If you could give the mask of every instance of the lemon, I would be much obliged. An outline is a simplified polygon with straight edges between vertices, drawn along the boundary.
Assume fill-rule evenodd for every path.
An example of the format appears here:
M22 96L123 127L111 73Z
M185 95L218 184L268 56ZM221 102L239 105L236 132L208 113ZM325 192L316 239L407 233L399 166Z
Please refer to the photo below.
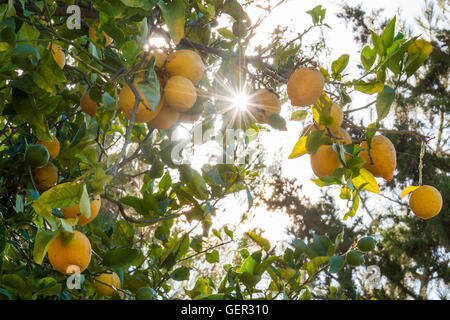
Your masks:
M176 124L180 116L179 112L171 108L165 103L164 99L161 99L160 104L160 111L156 117L152 120L147 123L152 127L157 129L161 129L165 130L170 128L171 127Z
M80 105L83 112L89 115L93 118L95 117L98 106L98 104L92 100L90 96L88 91L85 91L82 96L80 100Z
M112 272L113 273L103 273L97 276L95 279L96 280L94 286L97 293L101 296L110 296L114 294L117 290L114 288L120 288L121 284L120 279L116 273Z
M35 169L33 173L33 175L39 189L47 189L53 186L57 183L58 177L58 170L56 166L50 161L46 165L40 168Z
M203 76L203 74L205 67L201 58L195 51L189 50L179 50L172 52L167 58L166 69L172 77L177 75L182 76L190 80L195 84L199 82Z
M310 161L312 169L316 176L319 177L330 176L334 171L342 166L337 153L333 149L331 145L321 145L314 154L311 155Z
M160 110L157 106L151 106L145 98L142 93L137 84L142 81L142 77L134 80L134 85L136 89L139 93L142 100L144 101L145 105L141 101L138 106L135 118L135 123L140 123L147 122L154 119L156 117ZM124 115L127 119L131 119L136 98L131 88L128 84L125 84L122 89L119 95L119 105Z
M429 219L437 215L441 211L443 202L441 194L435 187L427 185L423 185L412 192L410 197L409 202L410 207L414 214L424 220Z
M374 163L372 165L370 159L367 149L368 149L368 145L366 141L364 141L360 144L361 148L366 149L366 150L360 152L358 156L364 158L366 162L363 167L368 170L376 177L381 177L388 181L392 180L394 172L396 168L396 151L394 146L390 140L386 137L382 135L377 135L373 137L371 144L371 150L370 154Z
M35 168L37 168L45 166L49 162L50 156L49 152L48 151L43 145L39 144L30 144L27 149L24 155L24 160L25 164Z
M364 263L364 256L359 252L355 250L351 250L353 251L349 251L346 255L346 260L349 265L354 266L358 266Z
M368 237L364 237L360 239L357 243L357 245L358 249L364 252L367 252L372 250L375 248L376 242L374 238L369 236Z
M323 76L320 71L314 69L306 68L300 68L293 73L290 77L288 81L287 88L287 93L292 105L295 106L308 106L314 104L320 97L322 93L325 81Z
M183 112L189 110L195 103L197 96L196 89L190 80L182 76L172 76L167 82L164 91L164 97L166 102L170 107L179 112Z
M66 275L69 266L74 265L78 266L82 273L88 266L91 259L91 245L89 239L82 233L78 231L74 231L73 239L67 244L64 241L62 232L53 242L49 247L48 252L48 256L50 263L54 269Z
M50 159L51 160L55 159L59 154L60 150L60 143L58 139L54 136L52 136L52 141L49 142L45 141L38 141L37 143L45 147L49 153Z
M273 114L280 114L281 110L281 104L277 95L273 93L266 89L259 89L249 97L249 102L248 109L251 114L254 118L256 122L261 123L268 123L269 117Z

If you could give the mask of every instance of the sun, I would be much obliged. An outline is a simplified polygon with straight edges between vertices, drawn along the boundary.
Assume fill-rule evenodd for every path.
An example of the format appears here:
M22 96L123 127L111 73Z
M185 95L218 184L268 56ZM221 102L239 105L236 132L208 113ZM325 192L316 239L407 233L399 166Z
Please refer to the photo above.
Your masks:
M239 93L237 93L232 99L232 106L238 110L243 111L247 110L248 105L249 101L248 100L248 96L243 92Z

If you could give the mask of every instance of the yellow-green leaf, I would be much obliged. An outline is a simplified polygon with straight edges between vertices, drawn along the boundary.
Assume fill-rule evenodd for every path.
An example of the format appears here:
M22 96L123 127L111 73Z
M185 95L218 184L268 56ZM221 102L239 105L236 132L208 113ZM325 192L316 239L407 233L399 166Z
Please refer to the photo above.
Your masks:
M288 158L291 159L299 157L307 153L306 143L308 138L308 136L304 136L298 140L293 149L291 153Z
M401 198L403 198L410 193L419 188L419 186L410 186L406 188L402 191L401 196Z
M366 169L362 168L361 170L360 168L360 174L356 177L352 179L352 182L357 189L361 188L368 191L375 193L379 193L379 188L377 183L372 173Z
M185 36L184 32L185 20L185 12L186 6L183 0L178 0L164 1L160 0L158 3L165 21L168 27L171 38L175 44L178 44L183 37Z

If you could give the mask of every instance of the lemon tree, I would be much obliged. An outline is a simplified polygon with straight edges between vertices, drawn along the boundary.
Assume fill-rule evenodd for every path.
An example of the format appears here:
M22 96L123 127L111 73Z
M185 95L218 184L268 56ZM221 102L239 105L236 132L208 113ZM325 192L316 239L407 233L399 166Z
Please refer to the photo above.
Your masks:
M317 186L342 188L341 198L348 200L348 209L343 220L357 215L361 194L381 192L375 177L391 180L395 177L396 151L384 133L403 135L405 131L383 127L382 122L390 113L398 90L388 85L387 76L405 80L414 75L432 51L428 41L395 31L396 18L392 18L380 35L372 31L372 46L361 48L362 74L348 74L349 54L344 54L328 65L312 58L307 60L300 38L284 39L282 29L277 29L271 42L265 43L260 55L251 55L252 39L260 22L252 21L246 9L255 1L222 0L118 1L96 0L83 4L81 30L67 27L69 1L9 1L0 3L0 59L2 63L0 94L0 180L0 298L29 299L53 298L60 299L172 299L174 286L180 286L183 297L193 299L252 299L256 292L260 298L275 299L280 295L293 299L310 299L314 280L324 273L333 274L364 264L364 255L377 248L372 240L364 238L354 245L343 244L347 234L314 234L313 240L291 239L279 253L269 240L251 230L238 237L226 225L217 230L213 225L219 208L230 195L245 194L249 211L253 206L253 197L264 163L217 161L198 168L175 161L180 145L174 132L188 122L194 124L185 136L191 140L195 128L212 129L224 136L228 129L252 130L257 134L287 130L287 121L304 121L305 127L289 158L293 159L309 154ZM349 122L350 93L353 89L374 97L377 120L366 129ZM237 114L230 99L245 88L250 88L248 114ZM325 22L326 9L318 6L307 12L311 18L309 29L329 27ZM223 250L229 243L240 246L233 264L223 264ZM80 291L66 287L65 282L75 269L82 273ZM223 268L200 277L196 263ZM228 159L232 149L225 141L220 155ZM411 210L419 212L422 196L411 201ZM225 27L217 27L216 22L224 17L230 23ZM266 279L271 284L265 292L259 288ZM155 36L164 43L159 49L154 44ZM359 130L350 136L345 129ZM285 120L285 109L291 115Z

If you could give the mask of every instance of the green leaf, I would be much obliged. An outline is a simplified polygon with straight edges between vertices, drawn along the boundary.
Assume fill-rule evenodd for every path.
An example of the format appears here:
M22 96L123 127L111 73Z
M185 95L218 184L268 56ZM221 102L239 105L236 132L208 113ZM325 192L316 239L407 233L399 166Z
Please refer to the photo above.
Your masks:
M365 46L361 52L361 57L360 57L363 67L367 70L369 70L372 66L375 61L376 57L376 50L371 48L370 46Z
M332 75L335 80L339 74L340 75L344 70L348 64L349 60L349 55L347 54L342 54L338 59L333 62L332 63Z
M212 231L215 236L222 241L223 241L223 240L219 231L218 230L213 228Z
M384 54L385 50L385 49L383 41L380 36L373 31L371 31L372 37L372 41L374 48L379 55L381 56Z
M37 295L46 296L52 296L56 295L60 293L62 289L62 285L57 282L57 280L51 277L46 277L38 280L38 291L32 296L39 296Z
M188 280L189 278L190 272L190 268L188 268L184 266L183 266L179 268L175 270L174 270L170 276L173 280L179 281Z
M322 7L323 6L319 5L310 10L305 12L307 13L312 17L313 23L314 25L322 23L325 17L326 9L322 9Z
M319 255L318 254L318 253L314 251L311 247L305 244L303 240L299 239L295 239L297 240L294 240L293 245L303 253L307 255L311 259Z
M145 81L140 81L137 85L143 97L147 101L149 105L146 104L146 107L150 109L155 109L158 105L160 101L160 86L159 81L155 72L154 69L151 69L147 72Z
M332 256L329 261L330 265L329 272L332 273L337 273L344 267L345 263L345 258L340 256Z
M395 90L388 86L384 86L383 90L379 93L378 93L376 101L376 108L378 117L377 121L381 121L383 119L389 114L390 108L395 98Z
M333 245L331 241L328 237L321 235L314 234L313 239L313 243L310 245L312 249L320 255L323 256L331 255L334 248Z
M245 234L248 236L260 246L266 251L269 251L271 247L270 241L260 236L253 232L246 232Z
M375 93L380 92L383 90L384 85L382 82L378 81L370 82L366 82L362 80L360 80L353 83L354 84L354 88L359 91L370 95Z
M359 207L359 205L360 199L358 194L359 190L355 190L353 193L353 201L352 205L349 210L344 216L344 219L342 220L346 221L349 217L354 217Z
M346 166L351 169L357 168L361 168L365 163L367 161L363 158L359 157L355 157L346 161Z
M6 246L7 240L7 233L5 225L2 222L0 225L0 255L2 254ZM1 269L1 257L0 259L0 271Z
M388 24L384 30L381 35L381 38L383 42L384 46L384 48L388 49L393 43L394 39L395 25L396 21L396 17L394 15L394 17Z
M33 256L34 260L37 264L41 264L47 252L49 247L54 239L58 236L58 232L49 231L45 230L38 230L34 244L33 252Z
M235 35L234 35L232 31L226 28L221 28L217 29L217 32L225 38L228 39L232 40L236 40L237 39Z
M330 257L328 256L318 256L314 258L313 258L308 262L304 268L308 273L309 276L311 277L316 271L320 265L329 260Z
M286 131L287 129L286 125L286 121L283 117L278 114L271 114L268 120L268 124L273 128L282 131Z
M15 64L22 69L27 70L31 70L35 68L38 64L40 60L40 56L39 52L35 47L28 44L19 44L12 52L11 61Z
M230 230L229 230L228 226L225 226L224 229L225 234L227 235L233 240L234 235L232 231Z
M299 110L292 113L290 119L292 121L301 121L305 119L308 114L308 112L304 110Z
M207 262L212 264L214 263L218 263L219 261L219 252L216 250L211 251L213 252L209 252L205 254L205 257Z
M366 169L362 168L361 168L358 176L352 179L352 182L354 186L358 189L362 188L362 189L375 193L379 193L379 188L377 183L372 173Z
M136 249L126 248L117 248L107 252L103 258L103 265L108 267L115 268L123 268L127 266L131 265L138 256L140 251Z
M190 246L194 251L199 252L202 250L202 241L203 243L202 237L203 236L199 235L197 236L196 236L191 239Z
M135 234L133 227L126 221L124 220L120 220L114 225L113 234L112 236L113 240L117 245L126 247L129 246L133 245L134 234Z
M31 27L28 23L24 22L21 27L17 35L17 40L26 41L34 40L38 39L40 34L38 30L32 26Z
M185 16L186 5L183 0L167 0L165 1L159 0L158 5L160 8L164 19L167 25L172 41L177 45L184 36Z
M84 183L82 194L80 198L80 211L87 219L90 218L91 213L90 206L90 200L89 195L87 191L86 185Z
M41 194L37 201L35 201L33 205L47 205L53 208L69 208L79 204L80 199L83 192L84 186L83 184L76 182L67 182L55 186Z
M306 142L306 148L308 153L311 154L315 153L320 146L321 144L321 140L325 130L313 130L310 134Z

